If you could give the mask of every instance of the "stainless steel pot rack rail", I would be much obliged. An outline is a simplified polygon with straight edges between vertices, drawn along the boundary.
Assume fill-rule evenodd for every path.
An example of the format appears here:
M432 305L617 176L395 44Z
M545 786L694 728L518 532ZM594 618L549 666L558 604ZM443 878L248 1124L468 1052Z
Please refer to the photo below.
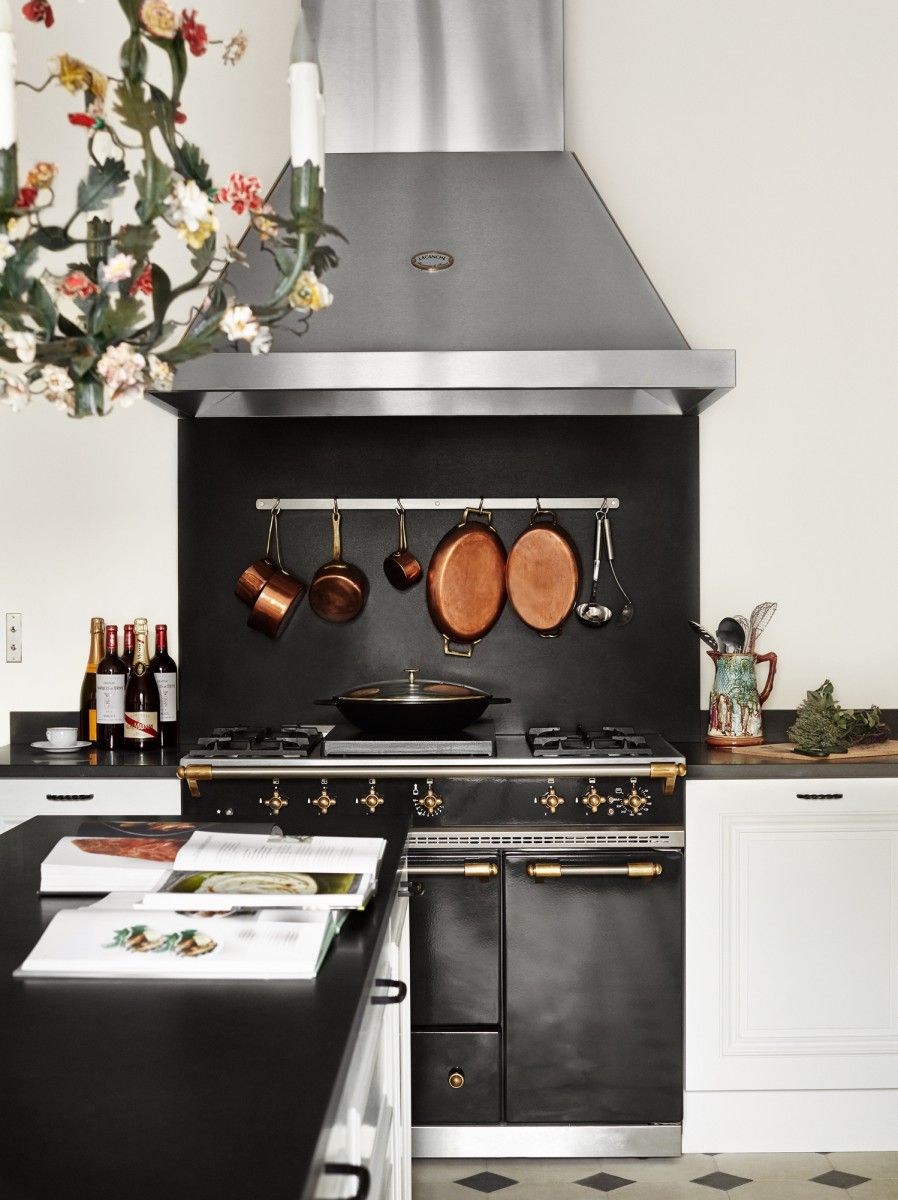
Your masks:
M543 508L556 510L601 509L613 510L619 508L620 502L617 497L530 497L509 498L404 498L368 498L336 497L340 510L394 511L399 503L405 510L462 510L467 508L476 511L478 507L488 510L525 510L534 508L537 503ZM256 498L256 510L269 511L278 506L281 511L293 510L306 511L329 511L333 509L336 498Z

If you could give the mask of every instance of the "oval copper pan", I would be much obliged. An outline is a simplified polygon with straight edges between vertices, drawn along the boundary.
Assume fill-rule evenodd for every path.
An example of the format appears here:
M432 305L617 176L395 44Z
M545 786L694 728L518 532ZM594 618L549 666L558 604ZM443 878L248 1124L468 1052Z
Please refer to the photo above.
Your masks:
M581 564L577 549L569 534L554 521L535 521L518 537L508 554L506 569L506 584L509 602L520 619L527 625L545 637L557 636L573 609L579 591L581 579Z
M505 577L506 553L501 540L492 525L470 518L467 510L463 522L445 535L434 552L428 568L426 586L427 603L433 623L443 636L445 653L459 653L449 649L449 642L470 647L486 635L501 615L506 600Z

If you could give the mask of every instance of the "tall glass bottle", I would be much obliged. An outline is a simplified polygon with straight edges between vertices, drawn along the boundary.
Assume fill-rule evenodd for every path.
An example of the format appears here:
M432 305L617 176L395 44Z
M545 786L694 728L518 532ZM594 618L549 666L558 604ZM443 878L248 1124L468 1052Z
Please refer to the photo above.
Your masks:
M155 654L150 664L151 670L155 678L159 694L159 744L162 749L169 749L178 745L178 714L177 669L175 661L168 652L167 643L167 625L158 623L155 627Z
M96 672L98 664L103 655L104 620L95 616L91 619L90 634L90 650L81 689L79 707L79 738L83 741L96 742Z
M134 654L134 624L124 624L124 645L123 652L121 656L126 668L126 682L130 675Z
M106 653L96 668L96 743L99 750L110 751L122 749L124 738L124 722L127 669L118 654L118 626L108 624L105 637Z
M137 751L159 748L159 693L155 678L149 664L148 641L148 621L144 618L138 618L134 620L135 642L133 665L126 689L124 727L124 743L126 748Z

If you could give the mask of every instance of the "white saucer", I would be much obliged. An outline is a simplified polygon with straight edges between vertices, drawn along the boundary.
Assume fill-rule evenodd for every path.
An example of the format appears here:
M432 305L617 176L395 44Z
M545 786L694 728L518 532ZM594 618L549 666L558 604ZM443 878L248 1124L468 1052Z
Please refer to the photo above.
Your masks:
M69 753L89 747L92 743L89 741L78 741L69 746L56 746L47 741L39 741L31 743L31 747L44 752L57 753Z

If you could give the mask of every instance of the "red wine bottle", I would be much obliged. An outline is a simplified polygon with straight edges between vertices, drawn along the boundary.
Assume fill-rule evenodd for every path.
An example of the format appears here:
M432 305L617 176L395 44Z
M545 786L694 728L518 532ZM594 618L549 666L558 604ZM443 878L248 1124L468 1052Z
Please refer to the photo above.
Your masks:
M159 748L159 693L155 678L149 666L148 641L148 621L144 618L137 618L134 622L135 641L133 665L126 689L124 723L124 743L126 748L137 751Z
M149 666L155 678L159 695L159 744L161 748L170 749L178 745L178 717L177 666L167 649L167 625L158 623L155 627L155 654Z
M134 654L134 628L133 624L124 624L124 649L121 657L126 667L126 684L130 676Z
M118 626L109 624L106 628L106 653L96 668L96 743L99 750L110 751L122 749L124 740L124 722L127 669L118 654Z
M104 619L93 617L90 626L91 637L89 654L81 689L79 707L79 740L96 742L96 670L103 653Z

